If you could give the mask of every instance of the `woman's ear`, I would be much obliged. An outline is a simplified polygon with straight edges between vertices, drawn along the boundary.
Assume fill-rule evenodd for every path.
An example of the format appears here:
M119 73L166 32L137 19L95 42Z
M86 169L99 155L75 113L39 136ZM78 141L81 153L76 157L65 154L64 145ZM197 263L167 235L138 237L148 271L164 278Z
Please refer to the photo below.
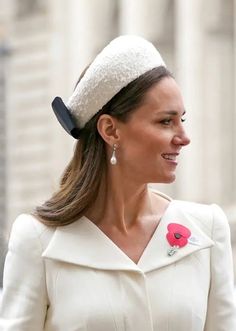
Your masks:
M117 124L117 120L113 117L107 114L102 114L99 118L97 122L97 129L104 141L110 145L112 145L118 142L119 140L119 136Z

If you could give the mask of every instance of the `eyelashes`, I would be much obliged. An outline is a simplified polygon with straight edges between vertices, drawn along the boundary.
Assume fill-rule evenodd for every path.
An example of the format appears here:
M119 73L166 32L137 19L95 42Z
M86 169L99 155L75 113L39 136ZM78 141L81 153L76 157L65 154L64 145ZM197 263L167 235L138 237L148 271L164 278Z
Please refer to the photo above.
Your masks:
M170 125L173 121L174 123L174 119L170 118L167 118L160 121L160 123L164 125ZM181 118L181 121L182 123L186 121L186 118Z

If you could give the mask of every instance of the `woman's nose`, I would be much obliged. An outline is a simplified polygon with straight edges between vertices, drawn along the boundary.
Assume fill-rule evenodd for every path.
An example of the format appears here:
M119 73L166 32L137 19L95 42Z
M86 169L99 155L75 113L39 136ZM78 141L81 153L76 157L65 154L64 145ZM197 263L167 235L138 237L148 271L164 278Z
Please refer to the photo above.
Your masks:
M181 132L180 132L174 136L174 141L173 139L174 144L184 146L188 145L190 143L190 139L186 133L185 130L181 130Z

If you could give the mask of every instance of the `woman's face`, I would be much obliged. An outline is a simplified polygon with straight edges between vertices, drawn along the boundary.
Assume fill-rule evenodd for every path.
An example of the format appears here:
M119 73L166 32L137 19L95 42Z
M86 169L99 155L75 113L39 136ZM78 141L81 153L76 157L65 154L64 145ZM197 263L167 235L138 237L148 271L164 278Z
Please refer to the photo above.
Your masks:
M119 123L120 140L118 144L117 153L117 159L123 174L129 178L133 178L135 182L146 183L152 182L161 183L169 183L175 180L175 173L178 162L178 156L183 146L187 145L190 141L185 132L183 124L184 108L182 97L178 86L173 78L169 77L163 79L157 84L152 87L146 94L143 104L132 113L129 119L126 123Z

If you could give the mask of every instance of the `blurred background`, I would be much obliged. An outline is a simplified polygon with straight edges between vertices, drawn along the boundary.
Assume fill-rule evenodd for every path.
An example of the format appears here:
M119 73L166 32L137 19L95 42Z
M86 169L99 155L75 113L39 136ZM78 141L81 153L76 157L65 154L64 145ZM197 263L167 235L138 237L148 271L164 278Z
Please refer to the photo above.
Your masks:
M187 113L186 129L192 141L191 145L184 151L178 171L177 179L174 184L156 186L176 199L192 200L205 203L218 203L224 210L230 222L234 258L236 262L236 16L236 0L46 0L0 0L0 288L2 279L2 272L9 233L12 223L17 215L23 212L30 212L35 206L47 199L56 188L61 174L72 155L75 140L66 134L55 119L50 105L53 98L58 95L67 101L82 70L111 39L121 34L136 34L146 38L156 45L182 89Z

